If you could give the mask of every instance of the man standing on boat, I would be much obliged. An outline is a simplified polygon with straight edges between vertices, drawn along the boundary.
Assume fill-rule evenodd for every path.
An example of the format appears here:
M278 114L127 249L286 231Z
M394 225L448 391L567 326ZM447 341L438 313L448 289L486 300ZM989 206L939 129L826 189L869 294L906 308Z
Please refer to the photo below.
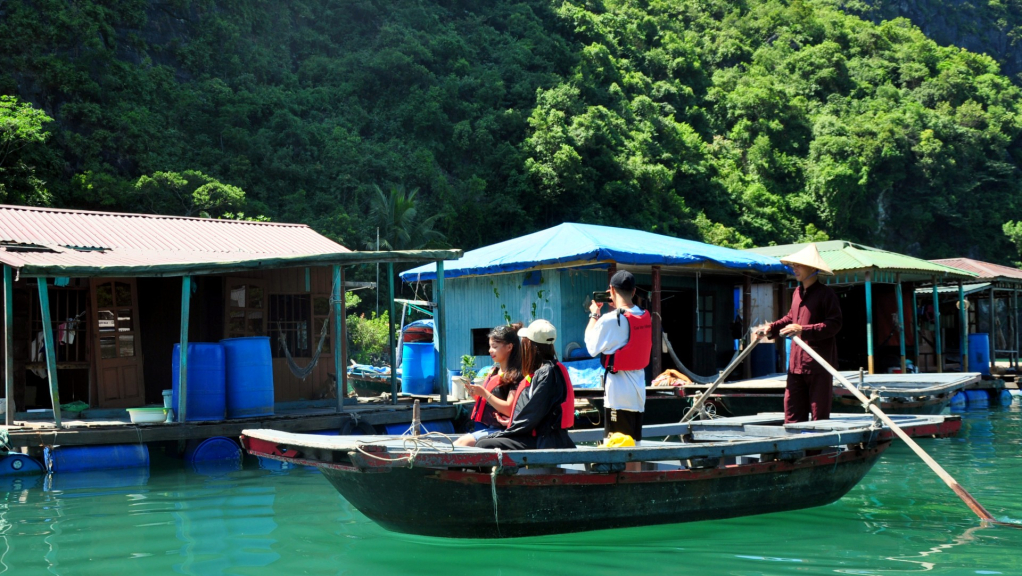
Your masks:
M835 337L842 325L842 314L838 298L832 289L818 281L819 275L834 275L823 260L814 243L807 247L781 261L791 267L799 285L794 294L789 312L782 318L772 323L763 324L755 329L753 338L788 336L799 336L829 363L835 367L838 361ZM791 347L784 401L785 423L808 421L811 412L812 420L829 419L833 394L833 379L829 372L797 344Z
M601 316L602 302L590 302L590 319L583 338L588 352L592 356L601 355L601 362L606 370L604 374L605 404L604 413L605 437L617 432L630 436L637 442L642 439L642 425L645 400L645 375L644 370L649 363L652 346L652 326L650 313L634 305L632 301L635 293L635 278L629 271L618 271L611 277L609 294L614 309L611 313Z

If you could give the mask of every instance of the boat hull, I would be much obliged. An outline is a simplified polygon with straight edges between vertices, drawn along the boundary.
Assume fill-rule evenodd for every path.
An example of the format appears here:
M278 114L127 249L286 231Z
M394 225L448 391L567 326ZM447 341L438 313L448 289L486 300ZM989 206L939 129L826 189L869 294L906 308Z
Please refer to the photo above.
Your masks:
M711 468L609 473L571 473L560 469L522 470L512 475L448 469L415 468L392 468L385 472L365 472L349 465L316 463L324 475L350 503L369 518L391 531L429 536L463 538L494 538L521 537L659 524L669 524L788 511L828 504L842 497L867 474L890 442L884 441L871 448L804 457L793 462L776 461Z
M745 416L768 412L783 411L783 394L753 394L736 393L732 394L721 394L716 397L729 416ZM950 403L950 395L929 396L922 399L914 398L890 397L882 398L879 407L887 414L939 415ZM863 413L862 404L852 396L835 393L832 403L832 413Z

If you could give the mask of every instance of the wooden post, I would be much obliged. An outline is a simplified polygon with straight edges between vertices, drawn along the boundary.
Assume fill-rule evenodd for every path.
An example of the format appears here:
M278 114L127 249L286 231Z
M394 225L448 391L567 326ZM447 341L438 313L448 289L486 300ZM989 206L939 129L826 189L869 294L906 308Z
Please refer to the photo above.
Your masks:
M435 289L434 339L437 344L439 362L437 379L440 379L440 405L447 405L447 376L446 349L446 321L445 317L446 311L444 285L444 261L437 261L437 275Z
M1014 367L1018 368L1019 358L1019 339L1018 304L1018 291L1017 287L1013 289L1012 310L1011 318L1013 323L1014 357Z
M182 276L181 308L181 322L179 340L180 351L179 358L179 388L177 412L177 422L186 422L187 398L188 333L189 329L191 285L191 276Z
M967 372L969 368L968 331L968 327L967 312L964 297L963 283L960 279L957 284L958 286L958 300L959 312L960 332L961 372Z
M395 296L394 287L394 268L392 262L388 262L387 267L389 294L388 338L390 354L391 369L390 376L391 391L392 395L391 404L397 404L398 388L396 372L399 367L395 365L396 353L394 326L395 304L394 300Z
M44 336L45 352L51 401L56 425L61 426L60 402L56 363L56 353L50 314L48 295L48 287L46 278L39 277L37 281L41 312L42 329Z
M609 286L610 280L617 271L617 268L616 263L610 263L608 267L607 278L608 284Z
M13 345L13 276L11 266L3 265L4 277L4 303L5 311L4 315L5 337L5 396L7 403L5 422L8 427L14 425L14 416L16 412L16 406L14 400L14 368Z
M336 408L338 413L344 412L344 400L347 395L346 360L344 356L343 343L345 339L344 328L344 300L345 292L343 284L343 273L340 265L332 265L332 280L333 286L331 294L332 307L334 315L334 334L333 346L336 394Z
M908 373L907 372L905 333L905 324L904 307L902 285L899 273L896 277L896 293L897 303L898 325L899 336L900 362L902 374Z
M988 340L990 359L990 368L993 368L996 364L995 327L995 292L994 283L991 281L990 294L990 303L988 313L989 336Z
M651 373L654 379L662 372L662 328L661 305L661 266L651 266L652 284L651 305L652 337Z
M865 271L865 278L866 322L867 360L868 374L875 374L873 340L873 323L872 300L872 271Z
M941 337L940 315L937 278L933 276L932 281L932 290L934 310L934 325L936 369L938 373L942 373L943 369L943 359Z
M747 343L752 320L751 315L751 277L747 275L744 277L743 296L743 338ZM747 356L744 361L743 368L743 379L751 379L751 356ZM696 310L697 317L699 313L699 306L697 301Z

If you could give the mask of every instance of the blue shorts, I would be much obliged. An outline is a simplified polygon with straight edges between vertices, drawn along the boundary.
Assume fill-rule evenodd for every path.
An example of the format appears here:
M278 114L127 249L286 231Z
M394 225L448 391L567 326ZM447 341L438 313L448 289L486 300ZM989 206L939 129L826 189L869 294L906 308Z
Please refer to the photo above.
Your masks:
M501 431L501 429L495 428L484 428L470 433L475 440L477 442L483 438L491 434Z

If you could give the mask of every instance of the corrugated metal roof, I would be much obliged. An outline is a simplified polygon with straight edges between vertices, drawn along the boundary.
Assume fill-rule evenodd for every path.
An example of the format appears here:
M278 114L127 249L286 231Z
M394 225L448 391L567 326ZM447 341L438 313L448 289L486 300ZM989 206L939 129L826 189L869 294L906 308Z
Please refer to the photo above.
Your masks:
M936 276L946 279L971 279L975 277L974 273L956 268L905 255L887 251L846 241L837 240L815 243L821 256L835 273L842 273L874 269L882 271L911 274L926 278ZM750 249L751 252L781 258L791 255L805 247L807 243L763 247Z
M0 262L16 267L151 267L163 265L203 264L300 257L352 252L343 246L317 233L306 225L239 221L136 214L128 214L0 205L0 243L8 244L0 253Z
M988 282L983 283L969 284L963 284L963 295L967 296L974 293L987 290L992 285ZM958 295L958 285L947 285L945 286L938 286L937 290L939 294L951 294ZM932 294L933 286L925 286L915 289L916 294Z
M1007 279L1022 281L1022 270L997 264L985 262L968 258L949 258L932 260L931 262L964 270L977 274L979 278L984 280Z

